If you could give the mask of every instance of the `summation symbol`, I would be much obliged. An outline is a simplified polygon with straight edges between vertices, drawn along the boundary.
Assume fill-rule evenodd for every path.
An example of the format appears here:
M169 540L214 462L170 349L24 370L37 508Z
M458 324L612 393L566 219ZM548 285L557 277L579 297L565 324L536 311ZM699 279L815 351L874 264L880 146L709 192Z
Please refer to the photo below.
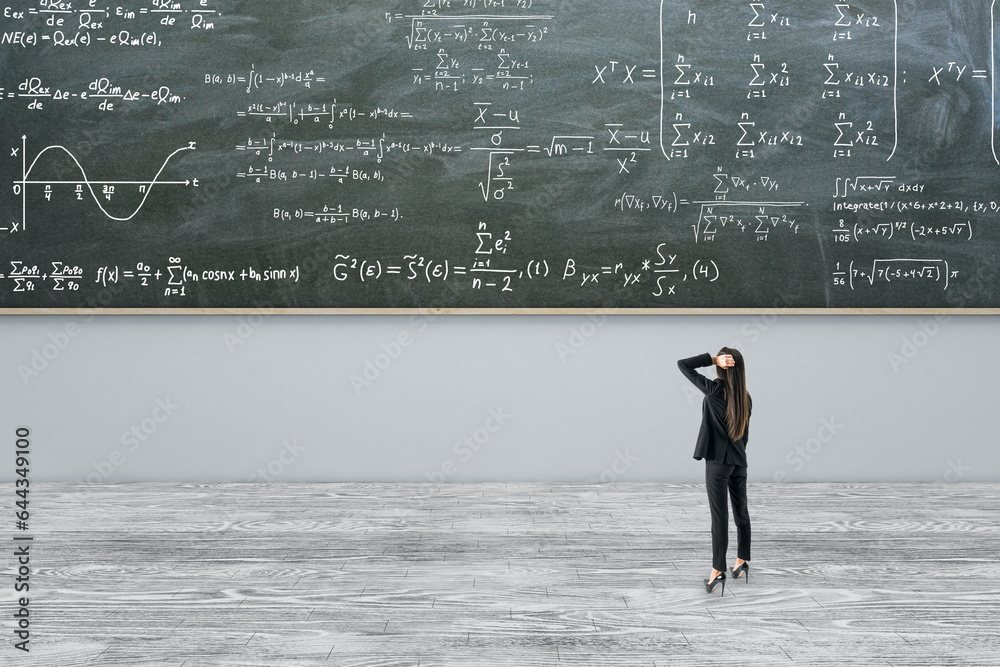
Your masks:
M176 149L167 156L151 180L92 180L75 155L63 145L50 145L38 152L29 165L27 161L27 138L25 134L22 138L21 154L22 158L22 178L13 182L14 195L22 197L22 217L19 230L16 221L14 231L22 231L26 230L27 206L27 186L45 186L47 200L51 195L51 187L59 185L76 185L77 197L81 199L84 186L100 210L110 220L124 222L132 220L142 209L155 186L169 186L200 187L198 178L179 181L160 180L160 176L175 157L183 153L196 150L196 142L190 142L185 146ZM51 151L60 151L68 156L80 174L81 179L29 179L42 156ZM115 186L137 187L142 199L127 216L116 216L107 210L94 186L101 188L106 200L110 201Z

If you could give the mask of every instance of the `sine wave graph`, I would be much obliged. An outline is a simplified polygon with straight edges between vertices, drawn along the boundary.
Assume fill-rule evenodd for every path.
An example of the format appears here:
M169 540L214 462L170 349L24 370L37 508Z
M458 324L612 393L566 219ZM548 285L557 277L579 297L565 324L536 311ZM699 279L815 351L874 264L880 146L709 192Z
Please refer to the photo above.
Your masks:
M20 232L26 229L28 203L27 198L27 186L84 185L94 202L100 210L109 220L121 222L130 221L137 216L145 205L154 188L171 186L190 187L199 185L197 178L180 181L159 180L161 176L169 164L179 155L196 150L196 142L191 142L174 150L163 161L153 178L148 180L96 180L89 177L86 170L71 150L61 145L51 145L44 148L36 154L29 165L27 161L27 135L22 137L22 179L14 181L14 193L22 197L22 216ZM136 186L142 195L141 200L128 215L115 215L107 209L94 186ZM52 151L63 153L70 159L82 178L78 180L68 179L29 179L43 156ZM111 199L105 192L106 199Z

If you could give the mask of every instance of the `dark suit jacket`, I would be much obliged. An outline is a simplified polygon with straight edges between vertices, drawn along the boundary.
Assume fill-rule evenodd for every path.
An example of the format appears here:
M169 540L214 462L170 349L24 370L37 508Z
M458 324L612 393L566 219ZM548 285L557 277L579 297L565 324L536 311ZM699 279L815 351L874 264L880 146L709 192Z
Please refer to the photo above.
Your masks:
M694 357L679 360L677 364L683 374L704 393L703 406L703 417L693 457L698 460L705 459L718 463L742 466L747 466L746 454L745 450L749 435L749 417L743 436L737 442L730 439L727 432L726 407L723 382L719 379L709 379L695 369L712 365L711 354L705 353Z

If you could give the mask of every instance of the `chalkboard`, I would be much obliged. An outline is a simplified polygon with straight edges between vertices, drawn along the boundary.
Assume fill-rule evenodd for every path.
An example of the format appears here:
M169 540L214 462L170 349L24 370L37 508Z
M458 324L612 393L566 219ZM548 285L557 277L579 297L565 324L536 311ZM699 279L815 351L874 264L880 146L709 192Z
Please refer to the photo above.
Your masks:
M4 7L0 41L0 309L478 309L483 310L636 309L988 309L1000 308L1000 195L994 3L885 0L864 2L604 0L151 0L10 0Z

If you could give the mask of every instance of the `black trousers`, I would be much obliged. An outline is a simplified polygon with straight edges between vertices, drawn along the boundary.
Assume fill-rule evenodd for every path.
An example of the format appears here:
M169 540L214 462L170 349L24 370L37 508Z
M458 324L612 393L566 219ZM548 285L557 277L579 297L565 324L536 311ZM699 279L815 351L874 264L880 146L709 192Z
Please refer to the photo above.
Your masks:
M747 467L714 463L706 460L706 484L711 514L712 556L713 568L720 571L727 572L726 556L728 543L728 523L727 490L733 509L734 521L737 529L738 545L737 554L740 559L750 561L751 528L746 495Z

